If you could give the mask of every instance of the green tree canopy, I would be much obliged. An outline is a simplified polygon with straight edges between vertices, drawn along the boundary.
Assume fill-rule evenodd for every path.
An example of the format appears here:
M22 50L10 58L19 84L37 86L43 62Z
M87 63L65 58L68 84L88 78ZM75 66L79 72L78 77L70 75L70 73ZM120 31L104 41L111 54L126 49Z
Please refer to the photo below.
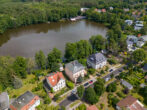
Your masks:
M77 89L77 93L80 98L81 100L84 94L84 92L85 90L83 85L80 85Z
M17 57L14 62L13 65L14 70L17 76L20 76L22 78L26 78L27 74L27 63L25 58L21 57Z
M98 97L95 92L93 88L89 87L85 90L85 96L84 97L87 102L91 104L94 104L98 102Z
M145 60L147 55L145 51L146 50L140 49L138 49L134 51L132 55L132 60L136 62L137 63L141 62Z
M40 50L40 51L35 54L35 61L38 67L42 69L45 69L46 67L46 59L44 54L43 51Z

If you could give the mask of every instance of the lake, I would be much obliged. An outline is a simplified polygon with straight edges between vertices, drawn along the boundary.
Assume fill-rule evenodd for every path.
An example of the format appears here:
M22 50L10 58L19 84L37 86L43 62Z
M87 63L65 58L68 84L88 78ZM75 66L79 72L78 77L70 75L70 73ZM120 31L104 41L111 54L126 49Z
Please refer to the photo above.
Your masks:
M86 20L79 20L81 21L72 22L68 21L62 22L53 22L49 24L46 23L42 24L38 24L26 26L15 29L11 29L7 31L2 35L0 35L0 56L6 56L8 55L14 57L19 56L30 57L34 57L36 52L40 50L42 50L46 55L55 47L62 51L63 54L64 52L66 43L69 42L75 42L81 40L87 40L93 35L97 35L99 34L105 37L107 30L107 28L103 25L93 22Z

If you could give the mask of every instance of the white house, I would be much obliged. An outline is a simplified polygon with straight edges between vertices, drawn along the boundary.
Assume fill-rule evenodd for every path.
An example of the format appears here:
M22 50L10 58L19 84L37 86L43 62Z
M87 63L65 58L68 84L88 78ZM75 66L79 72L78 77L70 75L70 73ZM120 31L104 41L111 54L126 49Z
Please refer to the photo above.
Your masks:
M107 60L105 56L101 53L98 53L90 55L87 59L87 62L88 66L93 67L91 68L97 69L101 68L107 64Z
M138 30L143 29L141 28L145 25L143 25L143 21L136 21L134 28L134 30Z
M125 20L125 23L128 25L132 25L133 24L133 20Z
M135 98L131 96L127 96L127 97L123 99L117 103L116 108L118 110L145 110L144 107L144 106L140 101Z
M51 89L52 88L54 92L55 90L55 92L65 87L66 86L66 82L64 77L62 73L63 72L57 72L55 73L50 73L50 74L46 76L46 81L48 85L50 88Z
M66 74L70 79L71 80L76 83L78 78L78 77L82 76L80 77L84 77L86 73L85 68L85 67L76 60L74 61L73 61L65 65L65 70Z
M142 47L145 43L146 42L140 41L139 41L136 43L137 47Z
M37 110L35 108L40 105L40 98L36 95L35 95L29 91L26 92L14 100L14 102L12 102L11 106L10 104L10 109L13 110Z
M62 64L60 62L59 64L60 68L58 69L61 71L65 70L64 69Z
M80 8L81 12L85 12L90 9L88 8L81 8L81 10Z
M7 93L8 92L4 92L0 94L0 110L8 110L9 106L9 97Z

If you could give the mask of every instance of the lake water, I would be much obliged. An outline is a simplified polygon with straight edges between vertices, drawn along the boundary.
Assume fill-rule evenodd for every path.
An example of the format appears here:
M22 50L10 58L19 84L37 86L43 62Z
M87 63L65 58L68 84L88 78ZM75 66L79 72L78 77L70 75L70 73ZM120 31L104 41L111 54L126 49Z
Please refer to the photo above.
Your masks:
M63 54L65 49L65 44L68 42L75 42L81 40L88 40L92 35L96 35L99 34L105 37L107 30L108 29L104 26L100 24L86 20L79 20L81 21L71 22L69 21L61 22L46 24L39 24L22 27L15 29L11 29L7 31L2 35L0 35L0 56L5 56L7 55L15 57L18 56L30 57L34 57L35 53L40 50L42 50L46 55L55 47L62 51Z

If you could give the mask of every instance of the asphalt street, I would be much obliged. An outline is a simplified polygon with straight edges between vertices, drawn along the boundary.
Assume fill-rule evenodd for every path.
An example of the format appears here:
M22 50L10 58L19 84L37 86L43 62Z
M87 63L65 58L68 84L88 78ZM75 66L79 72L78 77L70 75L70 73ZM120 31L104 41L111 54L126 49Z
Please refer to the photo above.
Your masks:
M69 96L58 105L63 106L65 107L72 103L73 102L78 99L76 95L71 93L71 95ZM111 72L107 75L101 78L105 79L103 80L110 79L111 79L111 77L113 74L115 78L117 76L125 69L123 69L125 66L122 67L117 69L112 72ZM96 79L96 78L92 79L90 80L93 80L95 83ZM90 86L93 86L93 84L92 85L88 85L88 86L84 88L86 88ZM87 82L89 82L88 80ZM86 82L85 81L85 83L86 83Z

